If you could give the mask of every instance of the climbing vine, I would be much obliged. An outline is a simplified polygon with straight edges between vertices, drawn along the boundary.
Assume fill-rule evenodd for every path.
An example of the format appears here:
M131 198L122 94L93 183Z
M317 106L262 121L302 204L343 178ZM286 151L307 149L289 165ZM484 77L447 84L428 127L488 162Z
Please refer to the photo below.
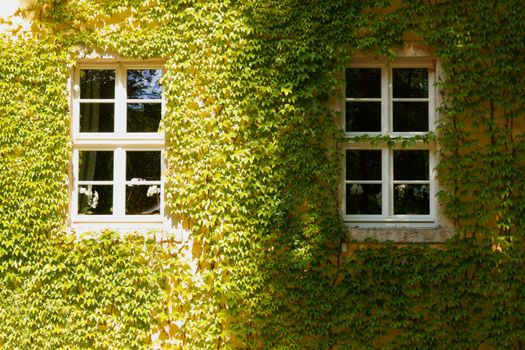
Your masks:
M524 185L525 39L523 1L384 1L354 2L345 0L285 1L38 0L23 14L32 20L30 28L15 28L0 41L0 346L12 349L126 349L160 347L187 349L352 349L361 348L426 349L525 349ZM441 246L350 243L350 254L341 254L339 245L346 240L346 229L340 218L338 189L341 173L339 114L330 108L329 99L339 95L343 68L356 52L393 58L406 33L413 33L432 48L443 67L438 85L443 97L436 134L401 140L366 135L366 141L380 143L436 142L439 155L438 176L442 189L440 199L459 234ZM161 58L166 62L163 83L167 109L161 125L166 136L166 210L189 232L189 241L177 242L160 233L128 234L106 231L80 237L68 231L68 166L71 155L67 80L78 59L93 52L129 59Z

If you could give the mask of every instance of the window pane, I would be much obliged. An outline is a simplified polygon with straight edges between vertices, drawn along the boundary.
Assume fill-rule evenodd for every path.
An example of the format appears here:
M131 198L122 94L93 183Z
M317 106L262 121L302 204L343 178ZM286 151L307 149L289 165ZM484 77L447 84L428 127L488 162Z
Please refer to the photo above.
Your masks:
M346 214L382 214L381 206L382 202L381 195L381 184L346 184Z
M395 68L393 71L393 98L428 98L428 75L427 68Z
M126 180L130 181L134 179L138 181L142 180L151 181L156 181L160 180L161 170L160 172L161 162L161 151L126 151Z
M398 132L407 131L407 132L414 131L428 131L428 102L393 102L393 123L394 131Z
M126 215L143 215L160 214L160 198L161 194L160 185L126 185Z
M425 184L420 185L408 184L399 184L394 186L394 214L417 214L421 215L430 213L429 206L429 185Z
M345 127L347 132L354 131L381 131L381 102L346 102L346 122Z
M394 150L394 180L429 180L429 151L425 150Z
M79 185L78 206L78 214L91 215L111 215L113 210L113 185Z
M80 103L80 132L114 132L114 103Z
M113 151L79 151L79 175L78 179L81 181L107 181L113 180Z
M346 150L346 180L381 180L381 150Z
M161 88L159 84L159 80L162 74L162 70L158 69L147 69L143 70L127 70L127 96L131 99L161 99Z
M112 99L115 95L115 70L80 70L80 98L85 99Z
M381 68L346 68L346 98L381 98Z
M131 104L127 103L127 132L157 132L161 118L161 104L159 103L143 104L145 103L135 104Z

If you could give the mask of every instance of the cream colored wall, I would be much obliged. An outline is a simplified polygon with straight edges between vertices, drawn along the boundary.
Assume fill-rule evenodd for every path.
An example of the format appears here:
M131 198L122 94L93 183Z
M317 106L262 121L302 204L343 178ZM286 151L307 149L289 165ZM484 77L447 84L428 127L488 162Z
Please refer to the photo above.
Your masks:
M14 14L19 7L20 5L20 0L2 0L0 8L0 18L1 18L5 19Z
M26 8L32 4L33 0L0 0L0 33L3 33L14 27L21 26L26 26L29 22L25 19L19 16L15 16L17 10ZM1 21L8 20L12 23L1 24Z

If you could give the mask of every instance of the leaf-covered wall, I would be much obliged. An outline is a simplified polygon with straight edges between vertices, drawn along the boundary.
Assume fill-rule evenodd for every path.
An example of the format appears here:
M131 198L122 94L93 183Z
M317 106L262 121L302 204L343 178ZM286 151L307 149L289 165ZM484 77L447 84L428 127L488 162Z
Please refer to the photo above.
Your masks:
M305 1L159 1L37 0L27 13L33 26L0 40L0 346L11 349L116 349L149 348L156 344L171 349L353 349L358 348L431 349L525 348L524 219L524 152L523 146L525 13L523 1L382 1L356 2L341 0ZM340 254L340 243L346 239L346 229L340 219L338 186L341 174L337 114L329 106L329 98L337 93L342 70L356 52L391 58L406 33L415 33L431 48L444 66L440 87L444 94L437 137L440 160L438 170L443 189L440 197L459 234L443 246L352 244L351 254ZM156 241L154 235L124 236L107 231L84 240L67 233L68 165L71 155L67 78L82 53L94 51L129 59L163 58L165 62L164 86L167 109L163 122L167 143L167 206L176 222L181 222L190 234L192 246Z

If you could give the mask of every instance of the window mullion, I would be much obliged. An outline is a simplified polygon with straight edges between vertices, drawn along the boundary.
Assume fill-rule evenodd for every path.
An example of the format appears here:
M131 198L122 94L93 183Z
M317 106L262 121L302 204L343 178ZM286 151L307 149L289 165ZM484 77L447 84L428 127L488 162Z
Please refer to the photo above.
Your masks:
M387 148L388 168L388 216L392 217L393 215L394 217L394 153L393 149L389 148L388 150Z
M115 107L115 133L119 136L125 135L126 131L126 69L121 66L119 66L116 71Z
M126 167L125 160L126 162L125 155L126 153L124 149L119 147L115 149L114 160L114 183L113 214L119 218L123 218L125 214L125 178L126 176L125 171Z
M382 93L381 91L382 96L382 100L381 104L382 112L381 111L382 119L382 133L388 133L392 130L391 125L390 108L389 103L390 99L389 78L389 73L388 66L383 66L381 69L382 75L381 79Z
M388 158L389 160L388 148L384 147L382 150L382 162L381 166L382 176L382 214L384 217L389 216L389 197L390 199L389 190L389 182L390 184L389 175L389 171Z
M383 216L390 217L393 215L392 184L392 177L393 173L392 168L392 152L387 145L383 145L383 192L384 196L383 203ZM389 65L385 65L382 69L383 102L383 110L382 112L384 124L383 132L388 135L390 134L393 129L392 114L392 94L391 73L391 69Z

